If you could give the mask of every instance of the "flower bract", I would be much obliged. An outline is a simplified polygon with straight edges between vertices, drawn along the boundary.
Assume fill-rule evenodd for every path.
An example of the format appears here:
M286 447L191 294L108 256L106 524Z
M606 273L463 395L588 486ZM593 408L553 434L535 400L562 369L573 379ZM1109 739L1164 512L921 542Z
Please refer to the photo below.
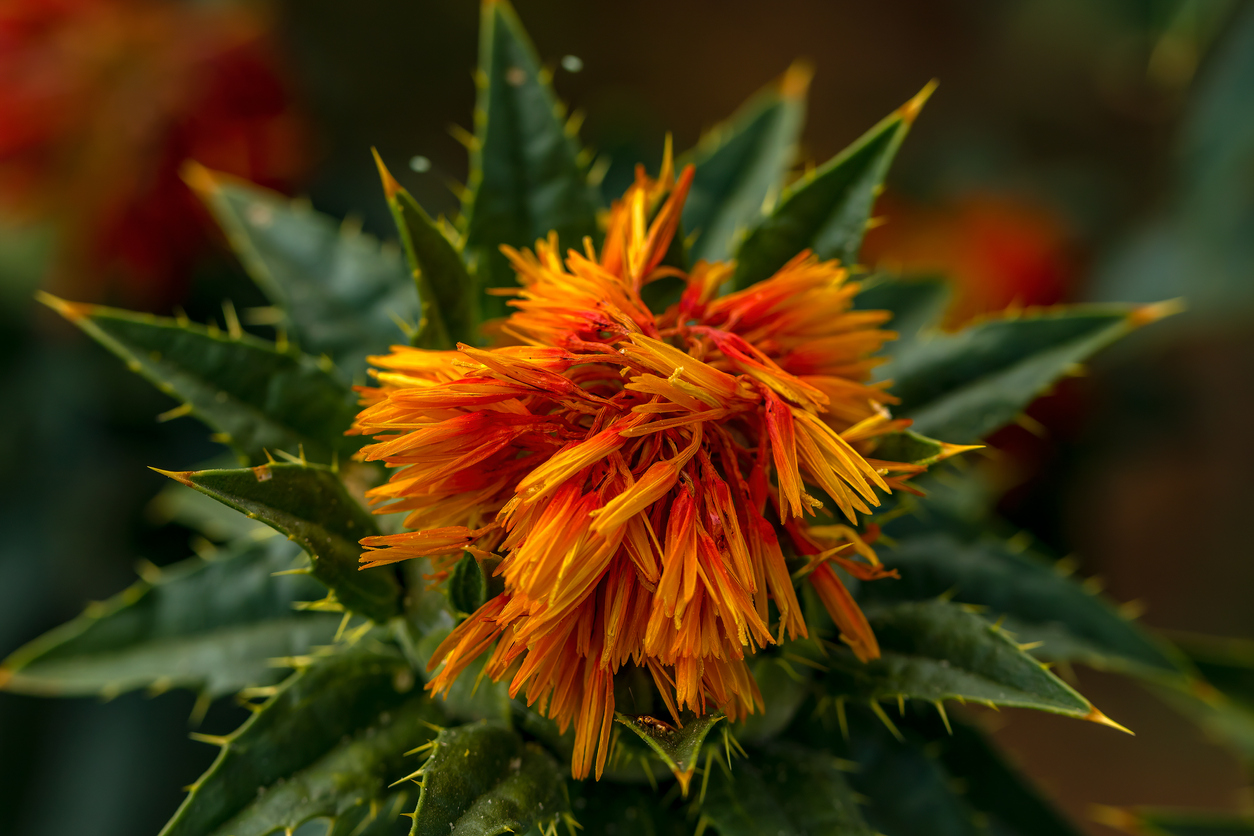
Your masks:
M505 589L464 620L434 652L429 689L444 693L475 659L488 652L485 671L575 733L572 774L602 773L615 709L614 676L629 665L647 671L673 717L718 709L734 720L764 707L746 660L756 649L809 634L794 580L809 582L850 648L864 662L880 655L876 639L837 571L865 581L888 575L854 524L923 467L873 458L878 438L909 423L891 418L884 384L870 384L872 354L895 335L880 328L889 314L852 308L858 286L841 265L801 252L767 281L719 296L735 265L699 262L686 271L672 256L692 169L675 176L669 158L657 180L638 170L636 181L611 210L603 244L541 240L533 252L504 248L519 277L511 317L497 325L497 345L442 351L402 347L375 359L378 386L365 388L356 430L376 437L361 455L396 468L391 480L369 492L381 511L406 513L403 533L366 538L363 565L376 566L421 556L430 559L438 583L465 551L491 562ZM677 301L654 304L666 282L678 290Z

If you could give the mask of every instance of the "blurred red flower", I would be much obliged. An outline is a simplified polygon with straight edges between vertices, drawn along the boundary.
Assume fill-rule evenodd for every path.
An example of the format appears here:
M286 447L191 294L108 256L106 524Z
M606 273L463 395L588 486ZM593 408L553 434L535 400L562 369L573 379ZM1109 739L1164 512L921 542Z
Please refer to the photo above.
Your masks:
M9 0L0 9L0 210L20 220L50 220L59 231L59 253L49 282L87 298L110 296L147 308L168 305L180 297L187 271L207 237L200 205L177 175L182 162L189 158L274 188L290 188L307 166L307 126L295 107L268 31L268 16L236 5L129 0Z
M954 328L973 317L1015 306L1058 304L1069 296L1076 274L1074 247L1064 219L1044 205L1020 198L984 192L971 192L936 206L923 206L890 194L881 199L876 212L884 221L867 234L862 254L865 264L899 273L941 275L952 282L953 297L946 319L946 326Z

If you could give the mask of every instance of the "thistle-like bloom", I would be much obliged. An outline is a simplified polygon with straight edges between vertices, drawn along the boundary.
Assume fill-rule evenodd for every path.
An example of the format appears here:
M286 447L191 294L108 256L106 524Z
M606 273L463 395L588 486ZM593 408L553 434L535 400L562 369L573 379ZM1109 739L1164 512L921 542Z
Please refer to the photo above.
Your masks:
M772 277L743 291L717 296L734 265L699 262L689 273L665 264L693 172L675 178L668 164L656 182L638 171L636 182L613 208L600 254L589 239L563 258L553 234L532 252L507 249L522 286L500 331L511 345L438 351L400 347L377 359L379 387L366 389L358 430L378 437L362 455L400 469L371 495L384 512L406 512L405 533L365 539L365 566L428 556L439 581L465 550L482 557L497 555L504 589L458 626L432 656L430 690L443 693L478 656L490 651L485 673L538 705L564 729L575 722L574 776L603 771L614 713L614 675L629 664L648 671L672 715L717 707L734 720L762 708L762 698L745 662L757 648L808 633L794 587L794 574L811 582L847 643L863 661L879 656L875 637L833 567L868 581L887 574L851 523L922 468L868 458L878 436L909 423L892 419L884 405L893 401L881 385L868 385L872 353L894 334L880 329L888 313L850 309L857 288L838 265L801 252ZM664 277L685 282L682 298L663 312L651 310L641 296L647 285Z

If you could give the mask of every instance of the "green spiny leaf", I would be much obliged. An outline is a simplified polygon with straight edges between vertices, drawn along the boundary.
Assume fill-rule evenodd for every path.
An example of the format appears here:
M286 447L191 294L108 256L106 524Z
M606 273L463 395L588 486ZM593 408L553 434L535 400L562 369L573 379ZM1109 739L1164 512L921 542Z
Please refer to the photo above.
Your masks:
M382 622L399 613L399 589L392 572L385 568L359 570L360 538L379 533L374 518L349 495L337 475L325 467L292 463L274 463L250 468L177 472L158 471L273 527L301 545L312 558L312 574L331 589L339 603L351 611Z
M181 484L169 483L150 502L147 509L149 519L159 525L175 522L197 532L211 541L221 543L247 537L259 537L268 530L264 524L249 518L201 493L187 490ZM230 457L222 457L226 460L218 463L230 466Z
M750 758L734 762L729 770L723 763L711 767L712 772L702 812L723 836L758 836L763 833L784 836L872 836L873 832L863 819L852 791L833 757L794 743L780 742L751 752Z
M397 322L417 322L418 306L403 260L395 248L383 247L372 237L344 229L333 219L279 194L190 163L183 175L209 207L247 271L269 299L284 315L281 323L307 354L329 356L347 380L364 379L367 355L381 353L404 336Z
M705 739L714 726L725 716L717 712L698 717L688 717L680 729L651 717L645 716L631 717L616 712L615 719L633 731L671 769L686 796Z
M524 744L520 737L506 728L483 720L469 725L442 729L436 739L431 756L422 768L421 794L413 821L411 836L487 836L510 832L521 832L536 824L552 820L568 809L565 784L556 761L545 750L533 744Z
M1026 550L1015 552L1004 543L989 537L969 542L942 531L902 538L895 547L881 550L880 557L888 568L900 570L901 579L885 579L862 587L866 600L926 600L944 595L958 602L986 607L985 616L994 620L1007 616L1006 628L1022 643L1045 641L1035 654L1051 660L1080 662L1094 667L1172 675L1181 674L1181 667L1158 642L1136 626L1102 598L1085 590L1081 585L1059 573L1047 560Z
M389 793L387 787L409 767L405 754L433 737L431 725L442 717L431 701L418 695L394 708L380 713L374 722L343 740L311 764L268 787L257 799L211 833L227 836L261 836L286 832L318 817L331 818L333 831L356 836L368 827L380 833L396 834L396 824L406 807L411 806L418 793L412 789Z
M503 0L483 3L480 41L479 94L476 116L476 141L472 147L469 199L465 207L465 249L481 288L514 287L516 278L507 260L499 251L499 246L529 247L555 229L563 246L579 247L583 236L597 236L596 212L600 201L596 191L588 184L576 139L566 131L556 98L534 48L512 8ZM502 297L485 299L485 316L503 316L508 310Z
M107 601L90 606L84 614L14 652L0 669L0 679L7 690L49 696L115 695L139 688L162 690L175 687L193 688L212 697L228 694L247 686L264 686L279 680L281 671L272 664L273 658L305 655L313 646L330 642L341 618L332 614L293 611L293 603L320 597L320 585L301 575L273 576L292 567L300 557L298 549L278 538L237 542L208 560L193 558L160 571L152 566L148 577Z
M414 795L412 789L407 788L386 796L376 803L364 803L335 817L325 836L398 836L398 823L405 810L412 802Z
M741 236L762 218L765 203L782 188L784 177L795 158L804 117L806 92L812 69L798 62L781 79L752 98L726 122L718 126L706 136L690 156L697 169L683 212L683 227L699 234L692 252L692 259L725 260L731 257Z
M879 372L894 381L891 392L901 399L893 414L914 420L913 430L952 443L970 443L1010 422L1039 395L1092 354L1135 328L1169 312L1165 307L1134 308L1123 306L1060 307L990 318L952 334L934 334L897 353Z
M954 778L935 754L935 747L945 744L941 738L929 749L927 740L908 727L890 730L868 711L854 708L848 714L848 734L843 737L832 728L810 723L794 732L794 736L813 745L824 740L832 750L846 755L853 762L848 781L865 800L863 811L869 823L883 836L983 836L988 831L976 823L976 812L957 791Z
M873 454L875 458L887 461L929 465L940 459L945 454L945 446L940 442L911 431L904 431L884 435L879 438Z
M803 250L812 249L822 259L838 259L847 266L856 263L870 214L891 162L906 133L934 87L930 84L916 96L831 160L787 189L770 215L749 232L737 254L737 267L732 281L735 288L742 289L768 277Z
M418 289L421 311L418 330L414 335L413 344L422 348L437 349L453 349L458 342L476 343L477 336L479 296L458 250L439 227L406 190L399 185L387 170L376 151L375 158L383 183L386 197L401 238Z
M317 817L350 812L360 804L391 797L386 785L406 769L404 753L432 738L430 723L440 721L440 711L428 698L413 690L415 680L401 653L370 634L351 647L317 659L283 683L273 697L237 731L227 737L216 760L162 832L161 836L263 836Z
M956 605L940 601L869 607L865 612L882 648L882 657L862 664L849 652L837 649L824 662L830 669L825 676L829 694L871 702L902 698L919 699L933 703L950 699L1029 708L1112 724L1102 713L1022 650L1006 635L980 617Z
M284 351L251 336L222 334L188 323L94 305L71 303L43 293L40 299L69 319L166 393L189 406L190 412L212 428L247 462L258 463L266 460L265 451L303 452L313 460L329 462L338 454L348 455L360 445L360 440L343 436L356 414L348 389L318 363L294 351Z

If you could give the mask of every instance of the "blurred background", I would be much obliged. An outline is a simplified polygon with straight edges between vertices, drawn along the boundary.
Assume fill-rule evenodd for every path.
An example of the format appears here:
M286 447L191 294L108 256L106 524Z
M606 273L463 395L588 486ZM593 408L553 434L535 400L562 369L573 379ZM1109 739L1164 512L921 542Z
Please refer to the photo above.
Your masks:
M668 129L682 150L800 55L816 65L803 158L822 162L936 77L942 82L903 148L863 255L868 266L951 276L957 288L950 324L1005 306L1093 300L1149 301L1187 297L1189 312L1135 335L1033 406L1020 424L997 433L980 463L1008 519L1102 579L1114 599L1142 603L1149 626L1254 638L1254 551L1243 529L1254 500L1254 458L1254 3L1217 0L773 0L641 0L628 4L515 0L562 97L586 115L583 139L611 161L604 188L616 194L637 160L656 165ZM431 212L451 212L467 161L449 126L471 126L478 9L474 0L275 0L6 0L0 7L0 619L0 657L129 584L140 559L162 566L190 555L189 530L163 519L150 503L166 481L144 467L189 468L217 452L197 423L154 419L172 404L82 335L33 302L34 290L166 314L180 307L197 321L220 318L223 297L242 307L263 303L176 172L186 158L298 196L385 238L394 237L368 149L375 145L402 182ZM155 833L217 750L187 739L194 697L185 693L52 702L0 692L0 832L30 836ZM1014 711L983 718L1008 753L1093 835L1114 832L1089 821L1088 803L1251 809L1254 798L1234 756L1128 680L1078 670L1079 685L1106 713L1138 732L1135 739L1089 724ZM198 729L224 733L243 719L227 701L211 707Z

